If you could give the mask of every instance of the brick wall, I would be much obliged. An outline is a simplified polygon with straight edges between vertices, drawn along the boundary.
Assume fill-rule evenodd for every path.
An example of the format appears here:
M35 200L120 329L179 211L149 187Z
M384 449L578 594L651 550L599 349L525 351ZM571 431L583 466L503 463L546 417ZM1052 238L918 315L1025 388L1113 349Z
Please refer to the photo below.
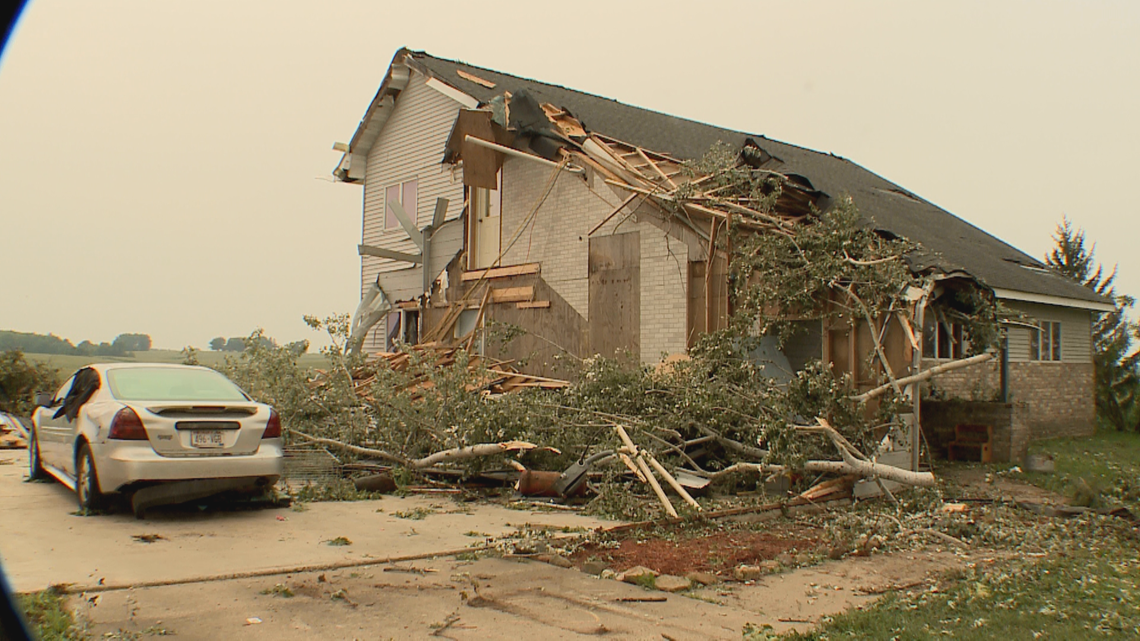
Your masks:
M947 453L946 445L954 439L956 424L979 424L993 427L992 455L994 462L1024 462L1030 436L1029 407L1028 403L1008 403L958 400L936 401L925 399L921 407L923 431L932 450L937 456L945 457Z
M583 318L590 319L588 259L590 230L612 212L627 194L611 188L598 177L588 174L584 176L561 172L533 221L524 230L517 243L504 254L503 265L541 262L541 279ZM663 354L683 353L686 349L687 309L686 289L690 249L684 237L690 233L680 226L667 223L651 207L643 206L635 212L625 210L595 232L594 236L640 232L640 358L643 363L657 363ZM504 247L541 197L551 175L551 168L524 159L507 159L503 167L502 231Z
M1064 436L1090 435L1094 432L1095 406L1095 383L1092 363L1050 362L1010 362L1009 367L1009 401L1026 404L1030 440L1036 440ZM1000 363L996 360L940 375L927 385L926 394L941 398L953 398L977 401L992 401L997 399L1000 391Z

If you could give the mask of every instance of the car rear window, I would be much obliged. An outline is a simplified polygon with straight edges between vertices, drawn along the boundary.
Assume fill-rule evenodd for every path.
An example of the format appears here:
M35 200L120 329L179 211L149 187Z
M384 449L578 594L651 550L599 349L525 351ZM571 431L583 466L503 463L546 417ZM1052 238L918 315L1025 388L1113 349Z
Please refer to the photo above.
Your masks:
M222 374L211 370L167 368L127 368L109 370L106 375L112 395L119 400L132 401L168 400L173 401L244 401L248 400L241 390Z

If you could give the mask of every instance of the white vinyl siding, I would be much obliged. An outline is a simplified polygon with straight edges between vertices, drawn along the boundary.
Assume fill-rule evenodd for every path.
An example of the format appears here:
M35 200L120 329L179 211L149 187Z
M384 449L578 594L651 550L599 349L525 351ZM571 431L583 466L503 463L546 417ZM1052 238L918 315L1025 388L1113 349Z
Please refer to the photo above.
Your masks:
M428 87L423 76L414 72L406 88L398 95L391 115L369 152L364 184L362 243L409 254L419 254L420 250L399 224L386 229L386 199L388 188L416 181L415 211L407 211L421 229L431 223L437 197L449 199L446 220L461 218L464 194L461 171L441 162L445 144L452 129L460 107L459 103ZM418 265L362 255L361 274L361 293L381 274L388 274L385 292L398 301L421 289L422 273ZM433 267L443 258L444 265L462 246L461 221L445 226L445 232L436 235L433 245ZM364 345L366 352L386 349L386 323L381 322L366 338Z
M419 249L408 237L401 225L385 230L385 197L387 188L412 180L417 181L416 212L406 212L416 219L419 229L431 223L437 197L449 199L446 219L456 219L462 214L463 188L461 172L441 163L444 147L460 107L459 103L426 86L424 77L414 72L409 84L398 96L392 114L369 152L364 186L362 243L409 254L419 254ZM362 260L361 285L363 290L381 273L407 269L410 264L391 260L365 256Z
M1007 306L1030 317L1030 323L1045 321L1059 322L1061 326L1061 362L1080 363L1088 363L1092 361L1091 329L1092 325L1092 312L1085 310L1017 301L1004 301ZM1022 326L1011 326L1007 333L1008 338L1009 358L1011 362L1031 362L1031 333L1037 330Z

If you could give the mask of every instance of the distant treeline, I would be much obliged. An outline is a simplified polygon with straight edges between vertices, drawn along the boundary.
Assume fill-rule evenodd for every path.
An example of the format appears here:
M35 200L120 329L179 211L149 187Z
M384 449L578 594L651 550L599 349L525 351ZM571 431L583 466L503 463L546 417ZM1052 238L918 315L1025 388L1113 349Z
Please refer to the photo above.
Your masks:
M102 342L97 344L87 340L75 345L70 341L52 334L44 335L39 334L0 330L0 351L19 350L27 353L96 356L121 356L136 352L144 352L151 349L152 341L149 335L125 333L117 336L112 343Z
M209 342L210 350L228 352L241 352L254 343L264 348L275 348L279 345L274 339L258 334L247 337L216 337ZM304 340L288 343L285 347L297 356L303 355L309 349L309 342Z

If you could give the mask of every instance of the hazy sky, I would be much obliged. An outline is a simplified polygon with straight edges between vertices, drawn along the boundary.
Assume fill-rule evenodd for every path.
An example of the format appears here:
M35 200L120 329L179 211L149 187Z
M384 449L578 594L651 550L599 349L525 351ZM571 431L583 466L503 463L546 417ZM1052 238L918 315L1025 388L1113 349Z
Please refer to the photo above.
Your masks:
M402 46L615 98L621 101L843 155L1040 258L1050 246L1053 229L1064 213L1087 232L1102 263L1119 264L1121 291L1140 296L1140 223L1134 198L1127 195L1140 170L1140 2L758 2L640 3L579 1L567 3L262 1L32 0L0 62L0 329L56 333L70 340L111 341L119 332L149 332L158 348L205 347L213 336L245 335L259 326L282 342L305 338L324 344L301 320L304 314L351 313L358 301L361 186L332 183L330 173L339 158L331 143L350 139L396 50Z

